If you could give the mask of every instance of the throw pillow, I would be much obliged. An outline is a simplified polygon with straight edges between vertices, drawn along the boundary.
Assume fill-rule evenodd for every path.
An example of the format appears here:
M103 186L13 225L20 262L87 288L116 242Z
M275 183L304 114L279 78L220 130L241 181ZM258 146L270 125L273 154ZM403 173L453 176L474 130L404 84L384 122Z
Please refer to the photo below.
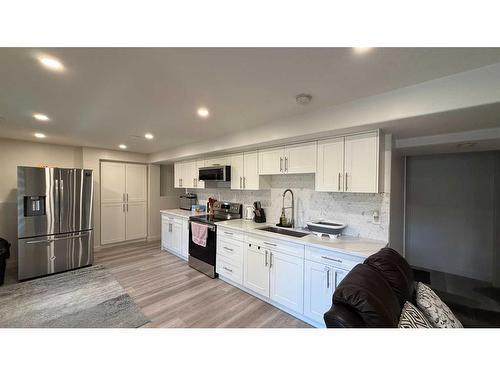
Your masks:
M432 325L437 328L463 328L461 323L445 303L437 296L433 290L426 285L420 282L418 282L416 286L416 292L415 301L418 308Z
M399 321L398 328L433 328L433 327L420 310L417 309L414 305L407 301L406 301L403 307L401 315Z

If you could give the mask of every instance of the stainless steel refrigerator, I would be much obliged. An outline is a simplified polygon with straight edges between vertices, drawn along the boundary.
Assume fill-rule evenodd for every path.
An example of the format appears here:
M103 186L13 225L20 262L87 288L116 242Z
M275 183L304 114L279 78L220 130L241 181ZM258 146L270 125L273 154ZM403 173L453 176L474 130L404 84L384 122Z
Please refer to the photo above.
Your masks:
M64 271L93 264L93 241L92 218L93 183L93 170L79 169L18 167L17 172L18 179L17 188L18 230L18 279L22 280Z

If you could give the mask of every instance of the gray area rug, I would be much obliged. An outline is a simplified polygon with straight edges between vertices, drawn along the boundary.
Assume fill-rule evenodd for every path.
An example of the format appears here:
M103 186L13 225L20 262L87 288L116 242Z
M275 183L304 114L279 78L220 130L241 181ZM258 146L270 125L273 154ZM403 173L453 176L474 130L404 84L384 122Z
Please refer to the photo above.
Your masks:
M148 320L117 281L104 266L97 265L50 276L0 288L0 328L136 328L148 323Z

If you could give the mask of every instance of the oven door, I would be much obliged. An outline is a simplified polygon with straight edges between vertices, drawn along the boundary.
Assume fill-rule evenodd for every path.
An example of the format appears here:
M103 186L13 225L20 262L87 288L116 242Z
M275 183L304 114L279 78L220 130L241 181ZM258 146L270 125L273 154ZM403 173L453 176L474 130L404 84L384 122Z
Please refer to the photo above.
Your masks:
M189 255L212 266L215 266L216 252L216 226L212 224L202 223L196 220L195 222L199 224L205 225L208 227L207 236L207 240L206 247L200 246L193 242L192 238L192 234L191 221L189 223Z

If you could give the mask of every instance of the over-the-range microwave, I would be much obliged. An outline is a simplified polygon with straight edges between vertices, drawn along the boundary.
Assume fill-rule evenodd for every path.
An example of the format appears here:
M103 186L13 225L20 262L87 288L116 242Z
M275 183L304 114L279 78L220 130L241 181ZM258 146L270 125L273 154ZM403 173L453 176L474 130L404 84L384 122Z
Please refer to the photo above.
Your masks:
M231 167L226 165L221 165L219 166L215 166L205 167L199 168L199 180L204 181L214 181L231 182Z

